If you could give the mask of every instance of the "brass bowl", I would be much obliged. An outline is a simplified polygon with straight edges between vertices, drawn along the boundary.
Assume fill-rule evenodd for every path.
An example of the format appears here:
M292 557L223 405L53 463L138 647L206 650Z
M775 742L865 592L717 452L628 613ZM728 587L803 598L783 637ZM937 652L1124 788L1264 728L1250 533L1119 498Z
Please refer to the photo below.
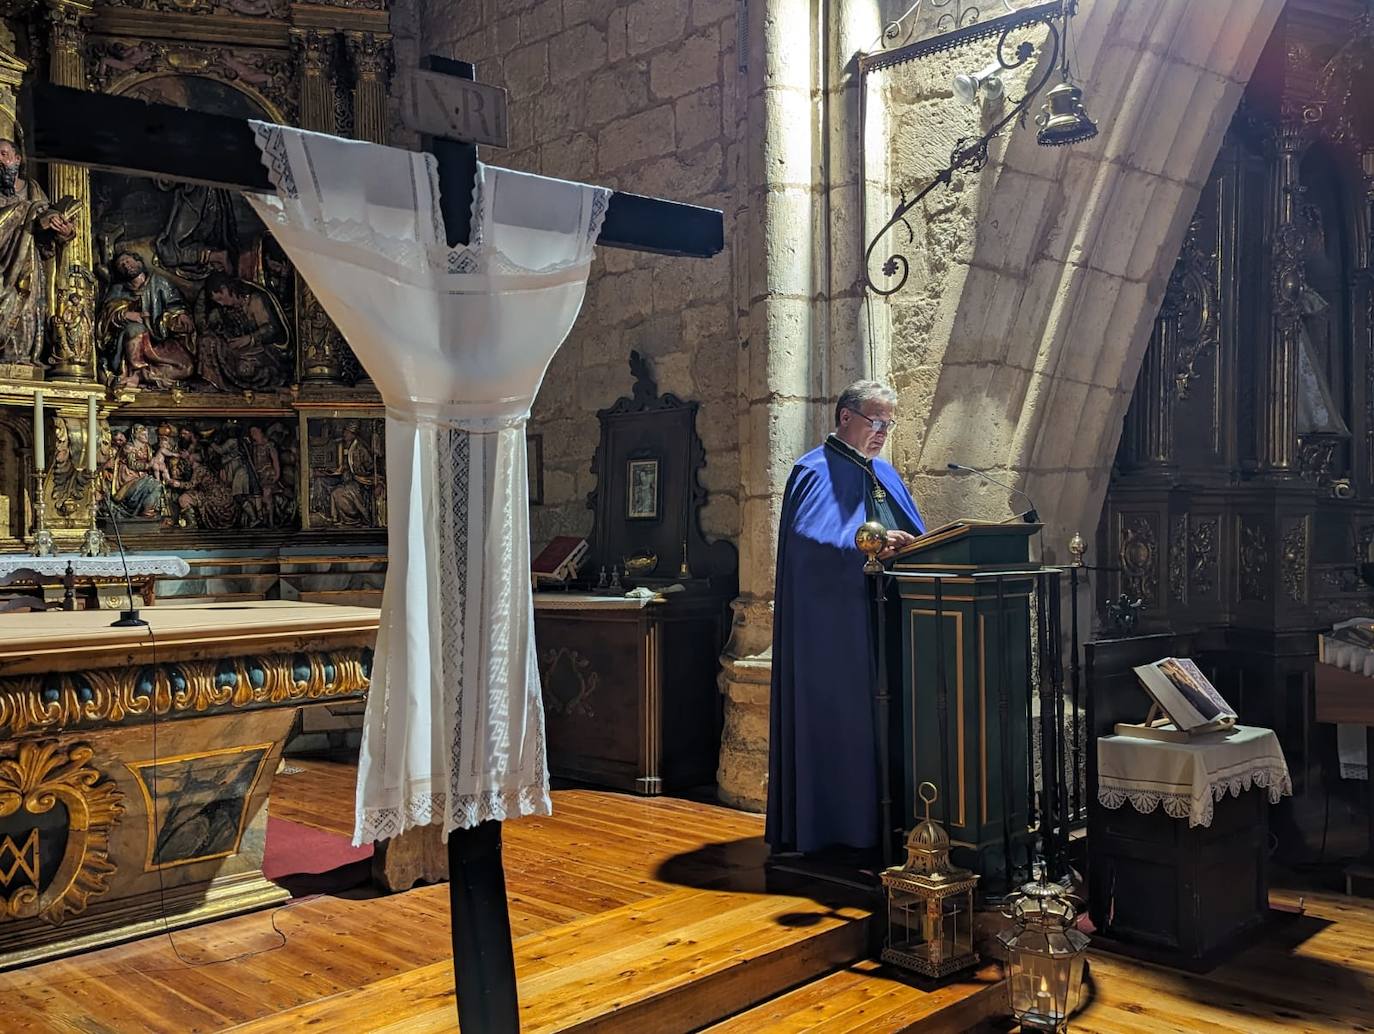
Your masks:
M644 574L653 570L658 565L658 558L657 554L644 552L631 555L623 558L624 569L629 573L636 574Z

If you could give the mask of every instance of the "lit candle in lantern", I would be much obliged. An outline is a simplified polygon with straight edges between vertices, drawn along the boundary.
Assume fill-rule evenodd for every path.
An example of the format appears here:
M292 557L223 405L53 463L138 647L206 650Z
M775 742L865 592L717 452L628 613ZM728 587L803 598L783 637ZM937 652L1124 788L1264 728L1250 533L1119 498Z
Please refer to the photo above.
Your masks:
M36 470L41 471L45 470L46 464L43 421L43 393L41 389L36 389L34 393L33 427L34 445L34 461Z
M86 469L93 474L97 468L98 434L97 402L95 396L88 396Z

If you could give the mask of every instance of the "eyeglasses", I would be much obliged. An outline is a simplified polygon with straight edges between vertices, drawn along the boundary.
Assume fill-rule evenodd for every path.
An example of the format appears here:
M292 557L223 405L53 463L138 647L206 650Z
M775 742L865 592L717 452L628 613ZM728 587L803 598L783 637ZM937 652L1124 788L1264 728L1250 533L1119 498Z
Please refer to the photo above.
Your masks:
M892 429L897 423L896 417L886 420L870 417L859 410L851 407L846 407L851 412L867 423L874 433L881 433Z

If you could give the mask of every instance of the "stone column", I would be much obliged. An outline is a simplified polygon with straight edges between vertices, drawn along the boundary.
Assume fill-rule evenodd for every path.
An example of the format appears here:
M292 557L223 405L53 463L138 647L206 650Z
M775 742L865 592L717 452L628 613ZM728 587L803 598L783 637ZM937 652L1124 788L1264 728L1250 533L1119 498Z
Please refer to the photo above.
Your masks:
M391 37L385 34L356 31L349 31L344 38L353 74L354 133L357 139L386 144L388 114L387 97L390 74L393 67Z
M53 282L47 285L50 313L67 316L71 326L84 329L84 340L66 342L61 355L53 355L49 376L55 380L96 380L96 359L92 334L94 291L89 171L83 167L53 162L48 168L48 194L54 204L71 197L76 203L76 236L59 250L53 268ZM81 89L87 88L82 51L92 6L85 0L49 0L46 13L49 27L49 76L52 83ZM79 284L82 289L72 292L71 302L64 301L65 289ZM71 313L70 306L85 312Z
M291 28L290 34L300 87L300 122L302 128L330 133L336 132L337 126L333 77L337 51L337 35L326 30ZM342 382L346 344L303 279L298 276L296 305L302 382L336 384Z
M733 629L722 659L725 721L718 778L720 799L737 806L761 810L766 800L774 568L782 495L793 461L807 448L815 428L814 401L824 377L813 361L815 267L817 191L811 68L816 42L810 4L792 0L763 0L748 5L747 112L749 148L745 254L744 302L749 325L748 344L741 354L741 550L740 595L733 603Z

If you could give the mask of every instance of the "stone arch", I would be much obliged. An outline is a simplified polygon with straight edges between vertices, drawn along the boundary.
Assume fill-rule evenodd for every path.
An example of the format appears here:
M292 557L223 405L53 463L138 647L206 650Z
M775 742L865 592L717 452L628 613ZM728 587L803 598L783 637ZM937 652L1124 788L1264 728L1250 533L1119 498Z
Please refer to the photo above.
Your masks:
M1095 527L1123 419L1165 285L1205 180L1248 78L1282 8L1282 0L1244 0L1233 5L1187 0L1134 5L1085 0L1074 23L1076 61L1088 108L1102 128L1098 139L1069 148L1039 148L1031 128L1012 133L999 159L979 174L970 249L950 268L947 300L932 339L945 342L937 374L915 398L914 430L898 442L899 466L912 473L916 494L935 519L967 515L999 518L1007 514L1006 492L974 480L949 477L946 465L952 458L1011 478L1040 502L1049 556L1077 529Z

